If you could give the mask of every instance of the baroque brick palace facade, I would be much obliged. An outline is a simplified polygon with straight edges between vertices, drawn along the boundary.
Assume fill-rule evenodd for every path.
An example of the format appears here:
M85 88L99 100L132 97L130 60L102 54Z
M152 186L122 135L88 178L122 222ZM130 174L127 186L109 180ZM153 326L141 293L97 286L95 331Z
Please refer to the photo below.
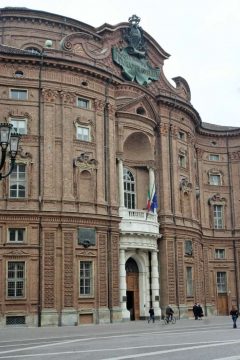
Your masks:
M140 19L134 14L128 21L113 26L108 24L95 28L79 21L50 13L22 8L0 8L0 100L1 122L11 122L14 131L22 134L16 165L11 175L0 182L0 325L25 324L30 326L63 325L75 325L145 319L150 306L154 307L156 316L162 316L168 303L172 305L178 317L192 316L192 307L195 302L201 303L206 316L227 314L232 304L239 306L240 225L240 128L206 124L192 105L189 84L181 77L175 77L175 87L164 77L164 62L169 56L161 47L139 24Z

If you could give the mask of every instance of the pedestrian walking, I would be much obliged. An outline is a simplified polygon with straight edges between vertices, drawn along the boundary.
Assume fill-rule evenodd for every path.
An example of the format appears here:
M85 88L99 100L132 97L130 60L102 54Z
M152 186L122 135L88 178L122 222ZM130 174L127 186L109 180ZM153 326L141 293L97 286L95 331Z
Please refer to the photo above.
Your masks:
M151 307L150 306L149 312L149 316L148 323L152 320L153 324L155 321L155 316L154 309Z
M232 308L230 312L231 318L232 316L233 324L233 328L237 328L237 324L236 324L238 316L238 311L236 307L234 306L232 306Z
M192 308L193 312L194 315L196 321L197 319L198 321L198 306L196 302L193 306L193 310Z
M203 310L200 304L197 305L198 309L197 311L198 315L198 319L200 319L201 320L203 316Z

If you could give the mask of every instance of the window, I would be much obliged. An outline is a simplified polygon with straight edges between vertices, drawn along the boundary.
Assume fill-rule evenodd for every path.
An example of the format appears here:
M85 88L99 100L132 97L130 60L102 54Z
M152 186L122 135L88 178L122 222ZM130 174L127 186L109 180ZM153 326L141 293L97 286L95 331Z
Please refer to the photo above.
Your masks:
M178 134L178 139L183 140L185 140L185 133L183 131L179 131Z
M133 175L128 169L124 168L123 180L124 182L124 206L129 209L135 209L135 200L136 196L135 191L135 183Z
M186 168L186 156L181 154L179 154L178 161L180 167L185 168Z
M215 249L215 258L218 259L225 259L225 249Z
M19 89L11 89L10 92L10 98L16 100L27 100L27 90Z
M8 238L9 242L22 242L24 241L25 229L23 228L9 228L8 231Z
M78 126L77 127L77 139L79 140L86 141L90 141L90 129L88 127Z
M217 229L222 229L223 227L223 206L221 205L213 205L214 219L214 228Z
M81 98L77 98L77 107L85 109L89 109L90 107L90 101L86 99Z
M7 296L15 298L24 297L25 279L25 263L23 262L15 262L9 261L8 263L7 278Z
M187 267L186 270L186 280L187 290L186 288L187 292L187 296L193 296L193 280L192 267Z
M221 185L221 175L217 174L210 174L209 177L209 184L212 185Z
M226 272L217 272L217 292L220 293L226 293L227 291L227 279Z
M93 295L93 275L92 262L90 261L80 261L80 296L83 295L89 296Z
M11 118L10 123L13 125L12 132L14 131L15 133L22 134L27 134L27 123L26 119L23 119Z
M192 240L185 240L185 255L193 256L191 255L193 255Z
M9 177L10 197L11 198L24 198L26 195L26 168L25 164L15 164L14 168L12 172Z
M220 158L219 154L210 154L209 156L209 160L212 161L219 161L220 159Z

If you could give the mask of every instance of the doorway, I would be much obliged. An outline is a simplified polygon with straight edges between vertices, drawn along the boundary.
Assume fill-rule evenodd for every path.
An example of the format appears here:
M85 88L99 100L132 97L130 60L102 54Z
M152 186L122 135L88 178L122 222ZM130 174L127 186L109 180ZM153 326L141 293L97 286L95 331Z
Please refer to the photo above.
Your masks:
M139 301L139 272L137 264L133 258L129 258L125 265L126 269L126 273L127 293L127 309L129 310L130 314L130 319L133 320L139 320L140 316Z

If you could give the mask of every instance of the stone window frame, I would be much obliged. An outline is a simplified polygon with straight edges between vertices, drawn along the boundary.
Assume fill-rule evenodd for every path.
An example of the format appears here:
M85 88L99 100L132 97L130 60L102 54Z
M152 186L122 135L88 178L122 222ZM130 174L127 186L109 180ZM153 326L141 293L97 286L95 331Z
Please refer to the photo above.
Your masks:
M75 138L77 141L90 142L94 142L95 140L95 131L96 131L94 123L92 120L87 120L83 118L79 117L74 121L75 131ZM89 138L88 140L78 139L77 135L77 131L78 127L87 128L89 129Z
M226 294L227 292L228 276L227 271L217 271L216 274L216 278L217 294L222 293ZM221 274L226 274L222 277L223 276L217 276ZM225 281L221 281L222 280L221 277L226 279L223 280ZM218 281L219 279L220 281ZM220 288L220 292L219 290Z
M10 259L6 261L6 298L9 299L13 300L26 299L26 266L27 268L26 261L24 260L14 260ZM9 277L9 265L10 263L15 264L21 263L24 265L23 270L23 277L18 278L18 277L15 278ZM23 294L20 296L12 295L14 296L9 295L9 289L10 291L9 284L10 282L14 282L15 286L17 282L19 282L22 281L23 285ZM14 270L15 273L19 271L18 270ZM16 287L14 287L15 292L16 294Z
M11 196L10 194L12 182L11 176L13 175L13 171L9 176L8 181L8 198L12 200L26 200L28 197L28 165L26 162L22 161L17 161L14 166L23 165L25 166L25 177L24 181L25 191L25 196L23 197L16 196L16 197ZM19 186L20 181L17 178L16 182Z
M82 96L77 96L76 100L76 104L77 108L87 110L91 110L92 107L91 100ZM87 105L85 106L80 106L79 102L81 102L81 101Z
M178 131L178 132L177 136L179 140L184 141L186 141L186 132L181 129Z
M214 251L214 259L219 260L225 260L226 258L226 252L225 248L215 248ZM220 255L222 251L223 256L219 256L219 253Z
M215 193L210 199L209 197L208 203L210 207L210 226L215 230L224 230L226 226L226 218L225 220L226 213L225 209L226 205L226 199L222 197L221 196L219 193ZM217 206L221 206L222 208L222 227L215 227L215 226L214 207Z
M79 293L79 298L93 298L94 296L94 271L95 267L94 260L92 259L81 259L83 260L79 260L79 270L78 275L79 273L79 278L78 285L79 283L79 288L78 295ZM90 286L90 293L86 294L81 293L81 263L90 263L91 265ZM85 284L84 287L86 287Z
M187 150L183 149L179 149L178 154L178 164L180 168L187 169L188 166L187 161Z
M28 93L28 89L22 88L18 88L12 87L14 88L10 88L9 91L9 99L19 101L27 101L28 99L29 94ZM14 91L19 92L19 94L22 93L26 93L26 98L22 99L17 97L18 98L12 97L12 92Z
M222 186L223 184L223 172L221 170L215 169L210 169L208 172L208 184L212 186ZM219 176L220 182L219 180L219 184L217 184L211 183L211 176Z
M11 226L7 228L7 243L10 244L21 244L26 243L27 237L27 231L26 227L16 226L11 227ZM18 240L18 236L17 235L17 239L13 240L10 240L10 231L15 231L17 232L19 230L23 230L23 238L22 240Z
M19 116L13 117L15 116L11 116L9 119L9 123L12 124L12 121L19 122L20 122L20 121L25 123L25 124L24 128L25 132L19 132L17 128L16 134L17 133L21 135L21 136L23 135L27 135L28 133L28 119L25 117ZM14 129L14 126L11 128Z
M209 161L220 161L220 154L209 154L209 159L208 157ZM218 159L215 158L214 160L213 157L218 157Z
M191 266L187 265L185 270L186 272L185 279L186 277L186 297L191 297L191 299L194 295L194 287L193 274L194 270L193 266ZM189 269L191 269L191 278L189 278L188 268Z
M137 209L137 197L136 176L133 171L133 170L126 166L124 166L123 171L123 178L124 194L124 204L125 208L129 210L133 210ZM125 173L126 171L130 173L134 179L132 183L134 184L134 191L125 191ZM125 194L129 194L133 196L133 199L131 196L131 199L129 203L126 199L126 198ZM134 202L134 207L130 207L126 206L126 201L128 205L130 203L131 203L131 206Z
M184 242L184 252L185 256L193 256L193 243L191 239L186 239Z

